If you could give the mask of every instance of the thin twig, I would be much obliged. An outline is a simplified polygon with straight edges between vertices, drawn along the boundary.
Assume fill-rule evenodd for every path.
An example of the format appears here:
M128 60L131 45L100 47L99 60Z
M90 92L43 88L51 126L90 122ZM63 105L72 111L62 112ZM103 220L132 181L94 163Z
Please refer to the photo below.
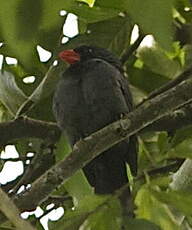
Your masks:
M171 88L177 85L181 82L189 78L192 74L192 65L189 67L188 67L185 71L180 74L174 79L168 82L161 87L151 92L146 99L144 99L140 104L136 105L139 106L144 103L144 102L153 98L156 96L161 94L165 92Z
M141 43L145 36L142 32L140 32L138 37L135 42L131 45L129 47L125 52L120 59L120 60L123 66L125 63L130 57L137 49Z

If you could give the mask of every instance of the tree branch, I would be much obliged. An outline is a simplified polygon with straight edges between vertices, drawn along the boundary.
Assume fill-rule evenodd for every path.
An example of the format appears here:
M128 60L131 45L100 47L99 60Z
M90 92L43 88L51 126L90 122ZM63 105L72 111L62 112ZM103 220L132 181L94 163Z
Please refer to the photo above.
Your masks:
M120 59L120 60L123 66L125 63L129 58L137 49L141 43L145 36L141 31L139 34L139 36L133 44L129 46L129 47L125 52Z
M143 100L138 106L145 102L147 100L151 99L156 96L163 93L173 87L185 80L191 76L192 72L192 64L190 67L185 70L185 71L180 74L174 79L168 82L161 87L151 92L146 99Z
M192 111L192 104L186 104L186 105L182 107L182 109L175 110L175 111L161 118L148 126L140 132L138 133L145 133L149 131L166 131L170 132L187 126L192 124L192 115L191 117Z
M192 79L188 79L177 86L158 96L149 101L147 101L134 111L130 113L125 117L98 131L83 140L79 141L75 146L73 151L62 161L58 163L44 174L37 180L32 185L29 191L19 195L14 198L14 201L21 211L34 209L38 205L42 203L53 190L63 183L76 172L94 158L104 151L123 140L129 136L132 135L161 118L172 111L185 104L192 101Z
M30 118L24 117L20 117L15 120L10 121L8 122L0 123L0 134L1 132L0 139L0 146L4 145L16 139L32 137L43 139L45 139L51 142L52 143L56 142L59 138L61 133L58 128L58 127L55 123L42 121L36 120Z

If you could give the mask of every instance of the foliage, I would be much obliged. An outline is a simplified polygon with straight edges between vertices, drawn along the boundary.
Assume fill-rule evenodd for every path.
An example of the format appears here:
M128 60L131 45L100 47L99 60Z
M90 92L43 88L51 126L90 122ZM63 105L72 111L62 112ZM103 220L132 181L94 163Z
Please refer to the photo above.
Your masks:
M188 0L126 0L59 0L55 1L47 0L18 0L0 1L0 54L3 59L0 77L0 123L9 121L21 115L25 115L34 119L46 121L55 121L52 112L52 95L61 70L67 67L61 63L55 66L54 61L58 59L57 54L60 50L74 47L81 44L90 44L104 47L110 49L120 57L126 54L133 42L133 31L137 25L141 34L146 36L145 41L151 34L155 40L148 46L140 45L138 49L134 50L124 64L136 104L140 102L155 89L175 78L189 66L191 62L192 38L191 34L192 20L192 3ZM49 229L55 229L88 230L121 229L121 224L124 223L125 229L170 230L182 229L187 230L192 228L191 215L191 194L187 191L173 191L169 188L170 176L162 170L171 163L180 162L180 159L192 158L192 127L188 126L180 129L173 127L168 131L143 133L139 138L139 157L138 166L140 175L145 174L145 180L138 176L133 184L133 188L136 208L135 213L136 219L123 218L121 214L121 207L116 196L98 197L94 195L92 190L81 172L75 175L51 195L59 197L69 197L62 202L55 202L48 201L40 206L47 214L47 204L55 203L55 208L62 207L66 210L64 215L59 221L49 221ZM47 152L41 147L45 144L42 140L33 138L22 138L13 142L26 168L30 168L25 162L27 158L27 153L31 152L47 156ZM63 28L70 13L77 15L78 29L79 33L73 37L66 36L66 32ZM66 137L62 136L57 145L57 149L54 153L58 162L68 154L70 150ZM38 49L39 46L51 53L51 57L46 61L41 61ZM147 171L162 168L156 179ZM8 64L7 57L11 57L17 59L17 64ZM33 218L33 222L37 229L42 229L38 219ZM9 224L2 224L0 229L15 229ZM24 81L31 76L35 76L35 81L31 83ZM31 177L28 184L37 178ZM38 177L46 170L39 171ZM15 181L10 186L14 187ZM50 165L54 164L50 159ZM63 11L65 15L61 16Z

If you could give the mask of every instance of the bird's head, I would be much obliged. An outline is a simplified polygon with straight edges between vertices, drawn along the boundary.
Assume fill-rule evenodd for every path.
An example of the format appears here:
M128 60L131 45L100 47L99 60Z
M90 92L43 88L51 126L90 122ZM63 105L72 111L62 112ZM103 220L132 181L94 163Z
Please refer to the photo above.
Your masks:
M106 49L98 47L90 46L82 45L84 46L80 46L74 49L66 50L60 52L59 55L60 59L70 64L74 64L78 62L84 62L91 59L95 59L95 58L104 60L109 63L117 67L117 68L121 68L121 64L119 59L111 52Z

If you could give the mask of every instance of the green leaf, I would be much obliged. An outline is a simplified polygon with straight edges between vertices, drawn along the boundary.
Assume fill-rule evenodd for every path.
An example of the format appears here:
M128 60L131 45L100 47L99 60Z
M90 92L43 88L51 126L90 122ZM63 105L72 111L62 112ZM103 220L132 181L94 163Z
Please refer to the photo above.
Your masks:
M79 170L77 173L70 178L69 179L64 185L68 193L73 197L74 205L77 206L78 206L80 201L86 196L93 194L93 190L91 186L89 184L82 170Z
M127 10L130 15L136 24L138 24L143 31L147 34L152 34L157 41L161 46L161 47L169 50L171 49L172 25L172 12L173 2L172 0L166 1L168 0L147 0L143 1L139 0L129 0L127 3Z
M57 49L59 45L60 39L63 33L62 31L64 22L65 22L67 16L61 17L59 13L63 9L63 5L64 5L62 0L58 0L53 2L52 0L41 0L43 3L43 11L41 17L41 21L39 25L38 32L37 43L43 47L44 48L52 52L53 52Z
M34 37L37 32L37 28L35 28L40 21L40 17L41 7L38 9L36 9L36 5L29 10L29 6L26 4L22 4L25 2L35 5L33 1L29 0L28 1L18 0L11 0L9 1L1 1L0 16L0 27L5 44L0 48L2 54L13 57L17 58L20 62L26 69L32 73L37 69L41 68L39 60ZM42 3L38 3L42 1L38 0L37 3L37 6ZM32 19L27 15L33 15ZM37 19L34 18L37 13ZM35 25L32 24L35 22Z
M131 67L128 68L129 80L130 83L141 90L147 93L149 93L163 85L164 83L168 82L169 79L166 77L155 73L149 70L150 69L144 66L144 68L140 69L139 68ZM150 85L149 83L150 81Z
M79 211L86 211L91 212L97 208L97 207L101 206L109 199L110 195L99 195L91 194L93 195L88 195L84 197L85 198L80 201L78 206L76 210Z
M81 226L81 229L84 230L104 230L108 229L113 230L120 230L121 228L121 210L119 202L116 200L111 200L106 206L102 206L98 211L94 210L96 211L91 215L88 218Z
M41 20L42 11L43 9L42 0L36 0L34 5L34 1L32 0L17 0L18 2L15 9L16 15L15 21L16 33L16 40L26 41L27 40L32 40L32 37L35 37L38 32L38 30L37 29Z
M17 112L19 108L27 98L23 92L19 89L15 81L15 79L13 75L10 73L5 71L2 73L0 73L0 100L2 104L6 107L13 116L16 115Z
M49 103L49 104L52 104L50 97L52 94L60 77L60 74L62 70L63 72L65 68L65 64L63 63L59 64L61 65L55 66L51 66L44 78L28 99L22 104L17 113L17 116L19 116L25 113L26 113L32 109L34 105L40 102L43 102L43 100L47 100L49 97L49 101L45 101ZM52 106L50 105L49 109ZM41 109L41 108L42 107L38 108Z
M128 4L127 1L123 0L112 0L114 1L108 0L97 0L95 3L95 5L102 7L116 9L118 9L122 11L122 10L124 11L127 7Z
M161 49L156 46L154 47L144 47L139 50L139 56L140 58L149 69L153 72L160 75L165 76L169 78L173 78L174 76L180 72L180 64L176 61L174 61L165 54L162 49Z
M143 218L152 222L156 224L162 228L162 229L171 230L178 230L180 229L176 222L173 218L171 213L167 206L156 199L156 198L151 191L151 189L147 186L143 186L139 191L136 197L136 204L138 208L136 212L138 218Z
M168 153L168 156L171 157L189 158L192 158L192 126L190 125L181 129L177 130L173 138L172 139L170 144L172 148L170 150Z
M86 4L82 2L80 2L76 0L65 0L65 2L62 1L64 0L58 0L55 2L54 2L51 0L44 0L45 2L45 9L52 9L52 11L59 13L60 10L64 10L70 13L72 13L76 15L87 22L88 23L92 23L109 19L118 15L120 11L118 9L114 9L96 6L91 7L91 8ZM46 22L44 19L45 19L44 17L43 22L48 24L50 22ZM87 2L93 2L93 0L87 0ZM52 20L52 19L51 15L47 16ZM47 12L50 14L50 11ZM55 20L54 17L53 20Z
M128 19L129 18L117 17L106 21L89 24L87 28L87 33L82 35L80 35L72 39L65 46L64 44L64 49L66 48L78 46L80 44L86 44L99 46L107 48L113 50L116 54L120 56L125 49L129 46L130 37L132 29L132 25ZM106 27L107 29L107 34L106 31Z
M175 134L171 141L171 146L174 147L175 147L185 140L191 138L192 136L192 125L190 125L188 126L178 130L176 130Z
M68 154L71 150L71 148L68 141L66 136L62 135L61 136L59 140L56 144L56 160L59 161L64 159Z
M192 204L192 195L190 192L174 191L163 192L157 191L152 191L152 194L160 201L166 204L170 205L180 211L185 215L190 216L192 215L192 208L191 210Z
M127 220L126 223L126 229L144 230L161 230L159 229L161 228L156 225L146 220L142 219L136 219L134 220Z
M105 202L108 197L109 196L99 196L93 195L91 196L85 196L84 199L81 200L78 206L74 210L68 211L65 214L57 223L50 223L49 227L51 227L48 229L67 230L78 230L79 228L89 216L89 215L93 215L97 212L99 212L102 208L103 203ZM99 210L95 210L100 206L102 207L98 209Z
M169 138L167 132L161 132L158 136L158 142L157 142L159 150L159 154L162 154L163 155L170 149L171 145L169 142Z
M192 158L192 138L188 139L187 139L182 142L175 147L171 149L168 153L168 157L173 157L173 158L177 157L182 158Z
M9 120L13 117L12 116L7 108L3 105L1 101L0 102L0 122L4 122Z
M52 221L51 223L49 220L49 225L48 225L50 230L56 230L54 229L61 230L79 230L79 228L83 222L84 222L87 217L88 213L80 213L77 215L76 216L74 212L72 212L71 211L70 216L67 212L64 217L59 220L60 221L54 222Z

